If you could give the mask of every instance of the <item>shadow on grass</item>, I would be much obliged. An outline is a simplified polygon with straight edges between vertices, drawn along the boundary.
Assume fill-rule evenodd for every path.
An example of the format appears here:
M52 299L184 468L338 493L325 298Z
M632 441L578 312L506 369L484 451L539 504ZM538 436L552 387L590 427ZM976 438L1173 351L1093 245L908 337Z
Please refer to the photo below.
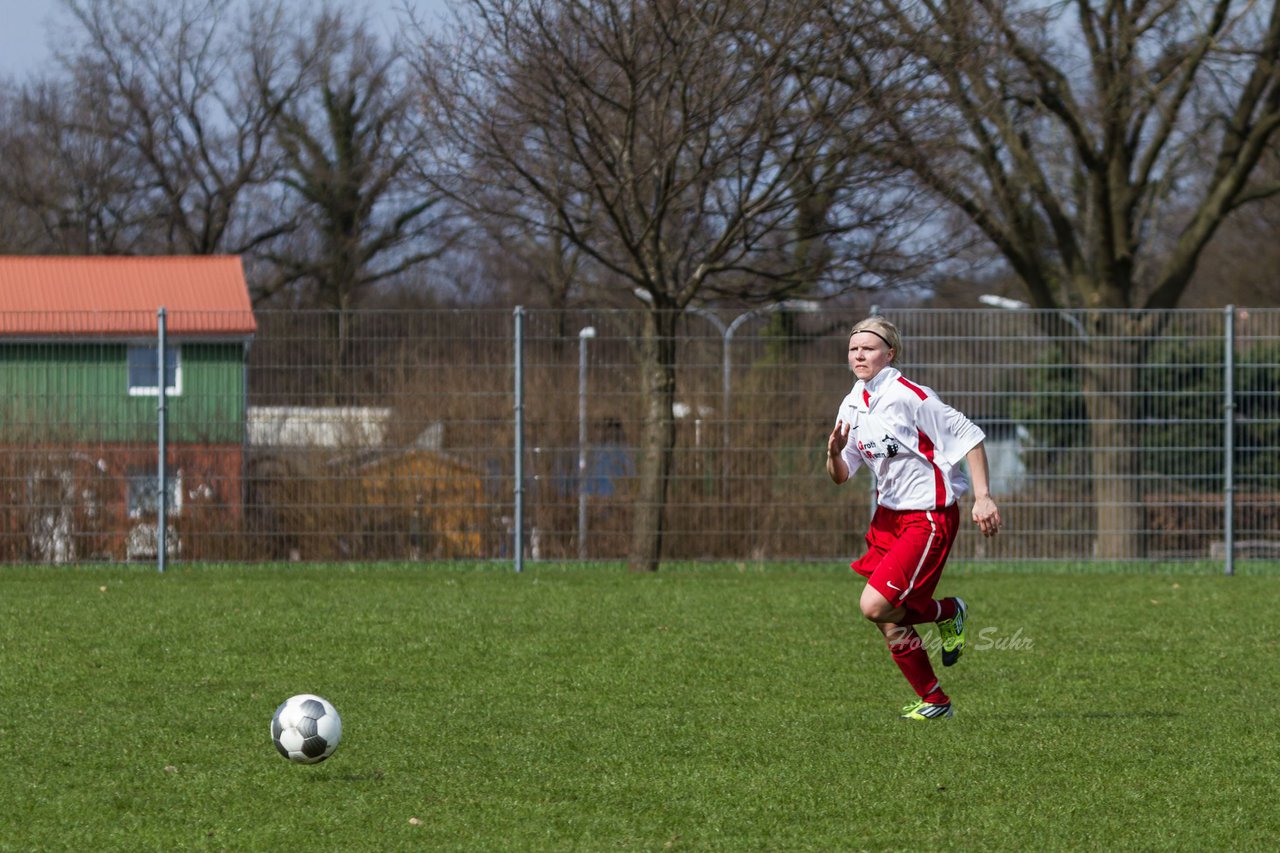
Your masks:
M1129 718L1152 719L1174 719L1184 716L1182 712L1176 711L1152 710L1129 710L1129 711L1045 712L1032 712L1013 714L983 714L984 719L1017 719L1024 720L1029 718L1036 719L1118 719Z
M367 772L359 773L329 774L316 777L312 782L319 783L370 783L383 781L386 775L384 770L375 770Z

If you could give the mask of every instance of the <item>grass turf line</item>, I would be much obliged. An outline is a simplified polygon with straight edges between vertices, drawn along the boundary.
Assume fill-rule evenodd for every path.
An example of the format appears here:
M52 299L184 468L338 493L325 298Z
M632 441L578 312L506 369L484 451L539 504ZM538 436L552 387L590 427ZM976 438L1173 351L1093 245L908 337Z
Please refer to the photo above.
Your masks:
M940 594L962 593L971 606L972 647L958 667L938 671L956 703L956 718L937 724L904 724L895 713L911 696L873 628L857 617L857 583L847 572L781 567L681 567L640 578L620 570L538 564L523 574L474 566L181 567L163 576L139 568L5 569L0 584L0 849L272 849L304 843L322 849L779 849L848 850L946 846L1269 849L1280 830L1271 792L1280 764L1268 710L1278 687L1273 579L1257 577L963 573L945 578ZM297 692L321 692L344 716L344 741L332 759L314 767L289 765L271 747L267 726L276 704Z

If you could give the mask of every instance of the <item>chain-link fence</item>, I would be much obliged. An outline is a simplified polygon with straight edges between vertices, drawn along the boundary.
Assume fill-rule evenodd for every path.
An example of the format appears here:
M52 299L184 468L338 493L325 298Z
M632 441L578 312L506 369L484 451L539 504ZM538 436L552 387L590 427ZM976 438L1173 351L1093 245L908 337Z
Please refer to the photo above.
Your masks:
M217 323L175 322L165 350L165 394L160 395L156 341L86 315L52 333L22 317L0 317L0 559L12 562L154 559L161 540L174 560L344 560L511 559L518 540L530 558L621 559L631 540L645 404L638 359L646 323L643 311L525 311L521 341L510 310L445 311L259 312L252 339L219 334ZM1170 312L886 311L906 338L903 371L983 426L1005 529L991 541L966 528L956 557L1006 560L1219 559L1280 555L1280 310ZM695 311L680 318L675 356L674 444L666 490L663 556L672 559L848 559L860 551L873 491L865 473L837 489L824 474L825 439L852 378L844 360L849 318L792 303L750 313ZM514 465L516 359L520 359L525 487L517 514ZM157 411L164 401L166 488L158 478ZM168 536L158 536L160 505Z

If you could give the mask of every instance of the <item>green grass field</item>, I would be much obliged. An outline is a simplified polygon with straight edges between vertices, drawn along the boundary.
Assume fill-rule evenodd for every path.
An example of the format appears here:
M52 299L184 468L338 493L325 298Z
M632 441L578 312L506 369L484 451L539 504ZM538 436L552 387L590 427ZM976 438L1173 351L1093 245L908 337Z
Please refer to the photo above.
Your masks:
M559 850L1275 849L1280 829L1275 792L1280 766L1273 698L1280 692L1275 575L1105 574L951 570L939 593L961 593L971 605L971 648L958 667L940 672L957 708L952 721L909 725L895 716L911 695L874 630L857 616L858 584L845 569L798 566L683 566L642 578L613 567L532 565L519 576L500 566L177 567L162 576L144 568L9 568L0 573L0 850L326 849ZM273 750L267 727L276 704L298 691L324 694L344 716L344 741L329 762L291 766Z

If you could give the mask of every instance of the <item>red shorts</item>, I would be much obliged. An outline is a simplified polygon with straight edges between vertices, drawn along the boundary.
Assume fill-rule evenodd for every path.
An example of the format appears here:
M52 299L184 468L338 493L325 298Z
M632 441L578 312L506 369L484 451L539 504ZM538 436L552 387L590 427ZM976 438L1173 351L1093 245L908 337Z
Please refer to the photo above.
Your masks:
M894 606L900 606L907 601L930 601L959 528L959 509L957 503L941 510L893 510L877 506L866 539L868 552L851 564L851 568L864 578Z

